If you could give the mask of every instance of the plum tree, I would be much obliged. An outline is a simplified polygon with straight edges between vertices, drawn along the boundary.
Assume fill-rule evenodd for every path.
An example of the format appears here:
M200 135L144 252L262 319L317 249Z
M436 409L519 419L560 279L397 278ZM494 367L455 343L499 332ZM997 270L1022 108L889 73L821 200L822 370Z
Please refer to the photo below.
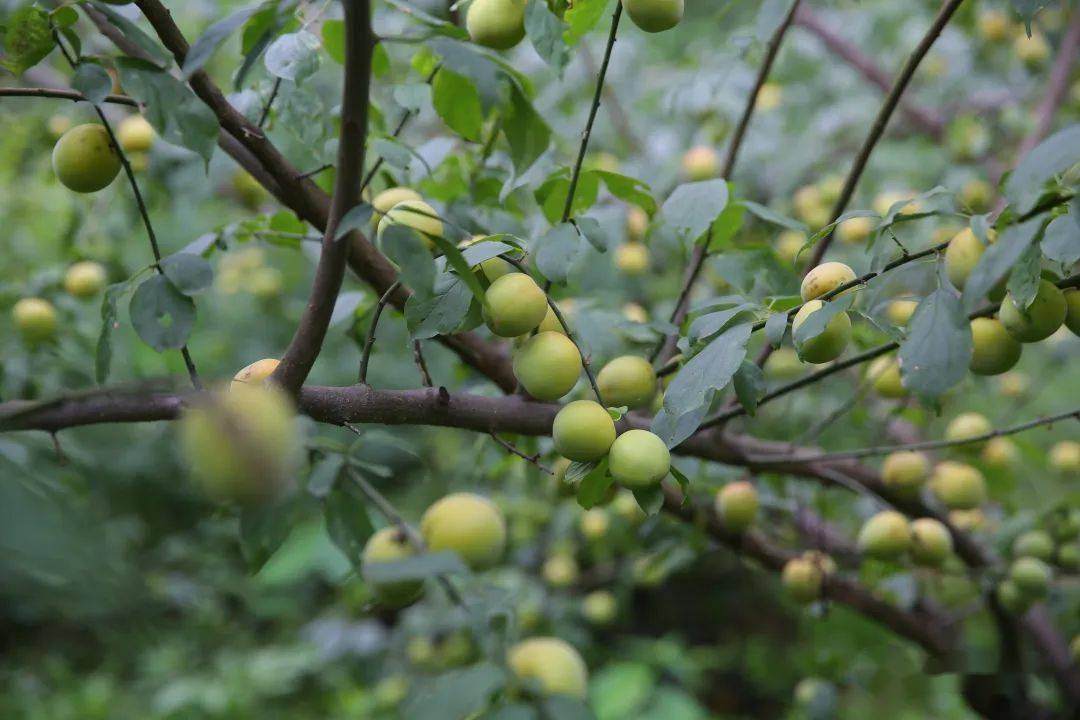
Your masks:
M911 544L912 530L905 516L897 511L882 511L869 518L859 532L857 542L860 551L870 557L881 559L895 559L905 552Z
M930 487L937 498L950 510L973 510L986 501L986 486L984 477L978 469L970 465L954 461L943 461L934 467L930 480Z
M809 301L831 292L837 288L857 279L854 271L846 264L839 262L828 262L817 266L808 272L804 277L801 284L801 296L804 302Z
M1035 296L1030 305L1025 309L1017 305L1011 293L1007 294L1001 304L999 312L999 319L1004 327L1012 337L1023 343L1037 342L1050 336L1061 327L1065 320L1067 308L1065 298L1061 290L1048 280L1042 279L1039 283Z
M293 405L285 393L275 387L241 386L226 393L216 393L190 405L183 413L178 429L180 447L197 487L213 501L244 506L267 505L281 498L291 487L301 453L300 435L297 431Z
M631 429L618 436L610 446L609 455L609 469L613 478L623 486L634 488L648 487L657 484L668 474L670 467L670 452L661 438L649 431L638 429Z
M517 272L513 272L498 278L486 289L483 306L483 316L488 328L496 335L509 338L519 336L536 329L546 316L549 307L546 294L528 274Z
M153 127L142 115L136 114L127 117L117 126L116 135L121 148L128 153L144 153L149 151L152 147L156 138L156 133Z
M280 364L280 360L273 358L264 358L246 366L236 373L230 385L230 390L250 386L260 386L270 377Z
M752 483L745 481L738 481L727 484L717 492L715 499L715 510L726 528L735 533L743 532L752 525L757 516L759 508L759 499L757 491Z
M912 558L917 564L932 567L940 567L952 553L953 547L952 537L945 525L933 518L918 518L911 522L911 541L910 550Z
M977 375L997 375L1012 369L1020 359L1022 347L1006 330L1002 323L993 318L976 318L970 322L973 345L973 353L968 368Z
M69 129L55 144L52 155L52 166L58 180L71 190L82 193L91 193L103 189L113 181L121 169L121 159L105 127L98 124L82 124Z
M916 490L922 486L926 480L929 473L929 462L925 454L915 451L900 451L889 454L885 459L881 469L882 479L885 485L901 493L908 493Z
M557 400L571 391L576 384L582 370L582 359L574 343L564 334L549 331L539 333L529 338L514 352L513 363L514 375L528 393L536 399L548 401Z
M1054 557L1055 543L1047 532L1040 530L1030 530L1019 535L1014 541L1012 547L1012 555L1017 558L1022 557L1033 557L1048 563Z
M647 32L654 33L665 31L677 26L683 17L684 9L684 0L624 0L623 6L633 22L641 29Z
M605 456L616 439L616 433L613 419L606 409L594 401L578 400L565 405L557 414L554 420L552 433L555 450L564 457L574 461L589 462L597 460Z
M460 492L448 495L435 502L424 513L420 522L420 532L428 549L434 552L447 550L456 552L470 567L477 570L491 567L501 559L504 553L507 539L506 523L499 508L487 498L473 493Z
M561 639L553 637L533 637L520 642L511 647L507 653L507 662L511 670L519 680L534 682L545 695L565 695L583 699L587 693L588 671L583 659L573 646Z
M525 36L525 27L524 23L526 2L522 0L472 0L466 15L466 28L472 41L477 44L500 50L510 49L519 43Z
M429 204L421 200L405 200L396 204L379 219L377 230L377 239L381 246L386 229L394 225L401 225L416 231L428 248L432 250L435 246L433 237L443 237L444 228L436 210Z
M55 336L58 324L56 310L50 302L41 298L24 298L15 303L12 312L12 316L17 330L25 341L32 344L37 344L51 339Z
M657 386L656 374L651 364L644 358L631 355L626 355L615 358L606 364L595 377L604 403L611 407L625 406L632 409L644 407L650 403L656 394Z
M386 527L375 532L368 540L362 553L362 565L361 572L366 576L373 566L383 563L390 563L414 557L418 552L412 545L405 534L397 527ZM380 603L387 607L397 609L413 604L424 594L424 581L408 580L407 581L372 583L373 590Z
M825 328L820 334L803 343L797 350L800 358L806 362L816 364L826 363L839 357L844 351L851 337L851 320L846 312L839 312L830 319ZM794 316L792 327L794 332L816 312L825 306L821 300L810 300Z
M682 161L683 174L691 181L702 181L717 177L720 171L720 158L713 147L705 145L700 145L690 148L684 155Z
M874 390L883 397L896 399L905 397L908 393L903 385L898 361L892 356L883 356L876 359L868 366L867 377L872 383Z
M102 264L92 261L82 261L73 264L65 274L63 283L66 291L74 297L81 299L87 299L95 296L103 290L107 282L107 272Z

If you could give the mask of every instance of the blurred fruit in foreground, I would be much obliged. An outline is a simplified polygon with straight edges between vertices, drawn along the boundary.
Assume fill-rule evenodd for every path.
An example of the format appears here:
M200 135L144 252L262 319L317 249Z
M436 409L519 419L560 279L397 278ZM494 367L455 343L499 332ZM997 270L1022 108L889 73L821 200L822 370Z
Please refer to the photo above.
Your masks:
M999 469L1007 469L1017 464L1020 459L1019 451L1016 446L1008 437L997 437L988 440L980 456L982 461L989 467Z
M626 242L617 247L614 255L616 269L628 275L641 275L649 269L649 252L646 246L640 242Z
M1016 38L1013 46L1015 54L1028 67L1034 69L1039 67L1046 62L1050 54L1050 47L1045 37L1040 31L1033 29L1030 37L1025 33L1020 33Z
M1014 399L1019 398L1026 394L1030 385L1027 375L1019 372L1009 372L1002 375L998 380L999 393L1006 398Z
M588 672L585 663L575 648L561 639L552 637L537 637L518 642L507 651L507 663L514 674L521 680L536 682L543 693L550 695L566 695L581 699L586 695L588 680Z
M803 233L793 230L788 230L780 234L777 239L775 247L778 256L785 262L789 264L794 264L798 258L799 252L805 243L807 238Z
M405 533L396 527L386 527L375 532L369 539L364 548L362 555L362 574L366 578L374 566L403 560L418 555L418 550L411 545ZM378 583L369 581L376 596L383 605L390 608L402 608L415 602L422 596L424 589L423 581L406 581Z
M902 298L891 301L886 308L886 315L890 322L900 327L906 326L910 320L918 306L919 300Z
M59 181L69 189L82 193L91 193L103 189L113 181L121 169L121 159L105 127L98 124L85 124L70 128L55 144L52 154L52 167Z
M821 569L810 560L803 558L793 558L786 563L782 571L781 581L786 592L796 601L804 604L812 602L819 598L824 580L824 574Z
M103 290L107 282L107 274L105 268L99 263L91 261L83 261L73 264L67 271L64 278L64 287L67 292L74 297L84 299L93 297Z
M949 442L963 442L987 434L993 430L992 425L986 417L978 413L969 412L958 415L946 427L944 438ZM982 447L983 443L968 443L958 446L960 449L968 451L976 450Z
M999 42L1007 39L1012 28L1012 24L1007 14L997 9L986 9L979 13L977 21L979 33L986 42Z
M116 135L121 148L129 153L144 153L149 151L152 147L156 138L156 132L149 122L142 115L134 114L125 118L118 124Z
M230 391L247 386L261 386L272 374L280 364L280 360L273 358L266 358L254 362L246 366L236 373L230 385Z
M1012 554L1014 558L1027 557L1033 557L1048 563L1054 557L1055 543L1049 534L1041 530L1030 530L1019 535L1014 541L1012 547Z
M766 362L763 369L767 377L774 380L791 379L802 374L804 367L800 361L796 352L792 348L782 347L772 352Z
M720 518L725 528L734 533L742 533L753 524L759 509L759 500L757 490L749 481L738 481L727 484L717 492L715 499L715 511Z
M1049 465L1056 472L1067 475L1080 474L1080 442L1072 441L1060 441L1051 447L1049 454Z
M39 298L25 298L18 301L13 307L12 314L16 328L24 340L31 344L41 343L52 338L55 334L57 327L57 316L54 306L46 300Z
M243 169L239 169L233 174L231 182L233 190L243 205L254 210L262 206L271 196L265 189L253 176Z
M592 624L602 626L610 624L615 618L618 611L617 600L611 592L604 590L597 590L586 595L582 601L582 615Z
M542 575L546 583L555 588L566 588L577 582L579 575L579 567L573 556L565 553L558 553L548 558L542 568Z
M702 181L717 177L720 169L720 160L715 150L709 146L695 146L686 152L682 161L684 175L691 181Z
M486 569L496 564L501 558L505 550L507 533L505 521L501 512L490 500L477 494L461 492L448 495L435 502L423 514L420 524L420 531L429 550L433 552L453 550L474 570Z

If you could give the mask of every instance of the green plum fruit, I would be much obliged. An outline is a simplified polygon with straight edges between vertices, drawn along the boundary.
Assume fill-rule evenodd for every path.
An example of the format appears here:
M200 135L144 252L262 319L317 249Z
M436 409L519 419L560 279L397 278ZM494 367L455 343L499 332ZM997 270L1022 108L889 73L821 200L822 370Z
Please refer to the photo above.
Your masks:
M477 494L461 492L448 495L435 502L426 510L421 519L420 530L428 549L433 552L444 551L454 551L474 570L486 569L498 563L502 557L506 546L507 530L503 515L496 505L488 499Z
M902 493L906 493L916 490L923 485L929 473L929 461L924 454L914 451L897 451L887 456L882 464L881 473L884 484L888 487Z
M930 481L930 487L937 498L950 510L973 510L986 501L986 484L982 473L973 466L953 461L944 461L935 466Z
M799 357L806 362L816 364L826 363L839 357L844 351L851 337L851 322L847 312L839 312L830 319L824 331L817 336L805 342L798 349ZM815 312L823 308L824 304L821 300L811 300L804 305L795 316L792 325L794 332Z
M736 481L726 485L717 492L715 499L715 511L726 529L734 533L741 533L751 526L758 514L760 502L757 491L752 483L745 481Z
M883 356L874 360L869 366L867 372L867 377L872 383L874 390L883 398L899 399L907 396L907 389L903 386L898 360L893 356Z
M398 527L387 527L376 532L369 538L362 553L362 575L366 575L374 565L399 561L415 556L419 552L412 545L405 534ZM405 607L414 603L422 596L424 589L424 581L410 580L397 582L372 583L373 590L380 603L387 607L396 609Z
M998 315L1001 323L1011 336L1022 343L1037 342L1050 336L1060 328L1065 320L1067 311L1066 300L1061 290L1048 280L1043 279L1039 281L1039 286L1032 304L1025 311L1016 304L1011 293L1007 294L1001 304Z
M488 328L497 336L510 338L520 336L537 328L544 319L549 308L546 294L527 273L513 272L497 278L486 290L483 305L483 315Z
M668 30L679 24L684 14L684 0L623 0L623 6L633 22L641 29L647 32L656 33Z
M574 461L589 462L598 460L606 455L616 439L616 432L613 419L604 407L593 401L579 400L567 404L557 413L553 425L553 440L556 451L564 457Z
M952 536L944 524L933 518L919 518L911 522L911 541L910 550L912 558L919 565L930 567L940 567L952 552L953 548Z
M53 170L62 184L75 192L90 193L103 189L113 181L121 169L121 159L104 126L97 124L84 124L72 128L63 134L54 147L52 155Z
M92 298L102 291L107 283L107 273L104 267L99 263L91 261L83 261L73 264L67 271L64 278L64 288L72 296L81 299Z
M495 49L504 50L514 47L525 37L525 0L473 0L466 14L466 28L472 41L476 44Z
M656 485L667 475L670 469L670 453L664 442L656 435L646 430L638 429L631 429L618 436L610 446L609 455L609 469L615 480L625 487L640 488Z
M816 600L820 597L824 579L824 573L813 561L803 558L793 558L786 563L782 571L781 580L785 591L796 601L802 604L806 604Z
M871 517L863 526L858 534L857 543L861 552L870 557L881 559L895 559L907 550L911 542L911 528L906 518L900 513L893 511L882 511Z
M555 332L540 332L525 341L514 353L513 368L515 376L527 392L538 400L551 401L559 399L571 391L578 381L582 368L582 359L574 343L565 335Z
M611 407L625 406L632 409L647 406L656 394L657 378L652 366L645 358L627 355L614 358L602 368L596 378L597 384L604 402Z
M1035 599L1044 597L1047 593L1052 577L1052 570L1044 561L1032 557L1022 557L1015 560L1010 567L1008 576L1018 589L1028 597Z
M1063 294L1066 302L1067 308L1065 322L1066 327L1075 335L1080 336L1080 289L1067 289Z
M989 376L1001 374L1011 369L1020 360L1022 345L1008 333L1002 323L993 318L976 318L970 322L973 344L973 353L969 365L970 370L977 375Z
M1033 557L1048 563L1054 557L1055 544L1052 538L1047 532L1039 530L1032 530L1020 534L1014 541L1012 547L1012 554L1014 558L1025 557Z

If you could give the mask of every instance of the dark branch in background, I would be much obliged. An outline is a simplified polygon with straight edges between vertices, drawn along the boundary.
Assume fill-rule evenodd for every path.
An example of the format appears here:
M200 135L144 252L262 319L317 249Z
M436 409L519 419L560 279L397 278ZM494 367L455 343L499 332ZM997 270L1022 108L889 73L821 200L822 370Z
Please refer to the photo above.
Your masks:
M766 46L765 54L740 118L727 149L720 173L721 178L730 181L740 149L756 105L759 93L770 73L785 35L791 25L794 16L801 4L801 0L793 0L790 8L770 38ZM690 295L707 257L712 238L711 227L704 243L695 247L684 278L684 282L669 320L676 327L675 331L661 339L650 357L650 362L665 361L675 353L679 327L687 315Z
M883 92L888 92L891 84L889 75L869 57L847 39L833 30L808 6L803 6L797 12L794 20L795 24L807 30L819 38L828 49L846 62L864 78ZM944 134L945 121L931 110L918 104L910 98L901 98L900 109L910 122L934 137L939 138Z
M490 436L504 449L511 454L520 458L534 465L545 474L554 475L554 471L539 462L540 454L538 453L531 455L526 454L514 445L498 436L495 432L489 432Z
M363 347L361 360L359 368L358 381L361 384L367 384L367 372L373 347L375 342L375 336L378 324L382 313L392 294L396 291L400 284L399 282L391 286L380 298L374 309L368 333Z
M131 189L152 250L156 272L163 275L164 271L161 266L162 256L156 235L145 202L126 153L116 137L114 130L107 116L99 105L91 104L106 131L110 141L120 160ZM201 389L202 385L190 351L186 343L179 348L191 383L197 389ZM58 31L53 30L54 41L72 70L77 68L79 61L65 47Z
M360 202L368 123L368 108L372 58L375 41L371 26L370 0L343 0L344 16L345 55L341 120L334 191L320 256L307 306L292 340L272 378L293 393L298 392L320 353L345 273L350 246L349 236L338 237L338 225L347 213Z
M1062 38L1047 84L1044 94L1035 112L1035 124L1028 135L1023 140L1017 153L1017 159L1022 158L1036 146L1050 130L1054 116L1061 105L1068 91L1072 67L1080 55L1080 7L1073 7L1069 26Z
M611 86L606 85L602 88L607 107L610 113L613 125L627 147L634 149L640 148L640 142L633 130L626 112ZM586 72L591 76L597 75L599 71L591 51L587 45L583 43L579 50Z
M22 97L63 99L78 102L90 102L80 91L49 88L19 88L5 87L0 89L0 97ZM139 102L127 96L111 94L105 97L104 102L139 108Z
M947 0L919 44L909 57L883 103L872 125L869 133L853 164L831 214L830 222L833 222L842 215L852 197L872 152L884 131L903 94L923 59L963 0ZM830 244L834 233L830 232L818 244L815 248L809 264L810 269L820 263Z

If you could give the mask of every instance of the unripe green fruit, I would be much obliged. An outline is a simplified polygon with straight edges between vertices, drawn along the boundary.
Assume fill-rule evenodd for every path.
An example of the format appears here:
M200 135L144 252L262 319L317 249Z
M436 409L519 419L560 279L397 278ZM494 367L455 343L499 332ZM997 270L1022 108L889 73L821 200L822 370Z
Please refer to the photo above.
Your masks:
M908 492L918 489L925 481L929 472L929 462L926 456L920 452L910 451L898 451L887 456L883 463L881 471L883 481L886 486L899 492Z
M973 352L969 367L972 372L978 375L988 376L1001 374L1012 368L1020 359L1022 347L1006 330L1002 323L993 318L975 318L970 324L973 342Z
M684 15L684 0L623 0L623 6L633 22L641 29L647 32L654 33L665 31L678 25Z
M538 332L556 332L566 335L566 330L556 314L549 304L544 319L537 328Z
M605 408L596 402L585 400L578 400L565 405L555 417L553 425L553 440L556 451L564 457L574 461L587 462L598 460L607 454L616 438L614 422Z
M376 532L369 539L362 552L362 574L366 574L372 565L395 562L409 558L418 554L405 535L398 527L387 527ZM380 603L389 608L401 608L412 604L422 596L424 589L424 582L416 580L376 584L372 584L373 590Z
M511 48L518 44L525 36L524 16L526 3L522 0L473 0L466 15L466 26L471 40L476 44L495 49L503 50Z
M1036 295L1029 308L1023 310L1016 305L1011 294L1007 294L999 309L999 319L1009 334L1022 343L1035 342L1047 338L1060 328L1065 319L1067 310L1065 297L1059 288L1045 279L1040 281Z
M112 143L105 127L97 124L83 124L68 130L55 144L52 154L52 166L57 177L63 185L76 192L87 193L95 192L107 186L115 179L121 168L120 157Z
M1064 475L1080 474L1080 443L1073 441L1061 441L1052 446L1049 453L1049 466L1055 471Z
M91 261L82 261L72 265L64 276L64 287L67 292L74 297L84 299L92 297L99 293L105 286L107 282L107 274L105 268L99 263Z
M607 511L602 508L593 508L584 512L579 521L579 528L583 536L589 540L597 540L603 537L607 533L610 523Z
M618 610L616 598L610 591L598 590L585 595L582 602L582 615L593 625L602 626L610 624L615 619Z
M513 369L516 378L530 395L538 400L551 401L559 399L571 391L576 384L582 368L582 359L574 343L564 335L556 332L541 332L529 338L513 355Z
M1015 444L1006 437L997 437L988 440L980 456L983 463L989 467L1001 469L1006 469L1016 464L1020 458L1019 452Z
M903 385L898 361L894 357L883 356L874 360L868 368L867 378L871 380L875 391L882 397L895 399L907 396L907 390Z
M374 210L374 218L379 221L394 207L402 202L411 201L422 201L422 196L412 189L403 187L391 187L377 194L372 200L371 204Z
M894 325L902 327L906 326L910 320L918 306L919 301L910 299L898 299L889 303L886 310L886 316Z
M1010 580L1006 579L999 583L995 592L997 601L1003 610L1009 614L1015 616L1019 616L1026 612L1031 603L1031 599L1014 583Z
M711 146L700 145L687 150L682 160L683 172L689 180L694 182L706 180L718 177L720 170L720 159L716 152Z
M985 416L978 413L962 413L954 418L947 426L945 432L945 440L949 442L958 442L967 440L987 434L993 430L992 426ZM958 447L960 449L970 451L982 448L982 443L968 443Z
M802 558L816 567L825 579L834 576L838 569L835 561L830 555L818 550L807 550L802 554Z
M182 414L178 427L181 453L189 465L195 482L206 495L217 502L255 506L271 503L282 497L291 487L302 450L291 401L285 393L276 387L240 386L226 393L217 393L200 402L192 403Z
M958 289L963 289L969 276L974 269L986 248L970 228L964 228L951 239L945 251L945 269L950 282ZM988 241L993 242L993 236L988 234Z
M767 378L775 380L790 379L802 374L804 367L793 348L781 347L772 352L766 361L763 369Z
M946 461L938 464L934 469L930 484L935 495L949 510L972 510L986 501L985 479L979 470L969 465L952 461Z
M623 433L611 444L609 454L609 470L614 479L625 487L634 488L648 487L659 483L670 471L670 453L664 442L656 435L646 430L632 429Z
M800 357L805 362L817 364L825 363L835 359L843 353L851 337L851 322L847 312L841 312L832 317L823 332L816 337L804 343L797 349ZM794 317L792 326L794 332L815 312L821 309L825 304L819 300L811 300L802 307Z
M911 554L913 559L917 564L930 567L940 567L951 553L953 548L952 538L947 528L940 522L931 518L918 518L911 523Z
M429 204L421 200L406 200L393 206L386 214L382 215L377 227L377 239L381 246L383 235L390 226L398 224L415 230L429 249L435 248L433 237L443 237L444 228L436 210Z
M651 364L644 358L628 355L616 358L605 365L596 377L597 384L604 402L610 407L625 406L632 409L643 407L649 404L655 395L657 386L656 374Z
M1073 542L1062 544L1058 547L1056 555L1056 562L1061 568L1070 572L1074 572L1080 569L1080 544Z
M57 316L54 306L49 302L40 298L25 298L15 303L12 312L13 318L16 328L25 341L31 344L43 342L52 338L55 334L57 326Z
M542 576L549 585L556 588L564 588L573 585L579 577L579 567L573 556L566 554L556 554L546 560L542 568Z
M1040 598L1046 595L1052 578L1052 571L1046 563L1038 559L1030 557L1023 557L1014 561L1009 570L1009 578L1023 594L1031 598Z
M864 524L859 533L857 543L860 550L867 556L882 559L894 559L907 550L911 542L911 529L907 520L902 514L894 511L883 511L873 516Z
M759 508L759 498L755 487L747 481L737 481L724 486L717 494L715 500L715 509L725 528L734 533L741 533L751 526L757 515Z
M230 390L253 386L260 386L270 377L280 364L280 360L273 358L265 358L252 363L238 371L230 384Z
M437 501L426 510L421 519L420 530L428 549L433 552L444 551L454 551L474 570L485 569L494 565L501 559L505 549L507 532L503 515L493 502L482 496L470 493L455 493L446 496Z
M566 695L581 699L587 695L588 673L585 663L575 648L559 638L549 637L537 637L524 640L511 647L507 654L507 662L511 670L520 680L536 682L545 695Z
M809 271L803 279L801 286L801 296L804 302L820 297L856 279L855 273L848 265L838 262L827 262L817 266Z
M786 563L783 569L781 579L785 591L798 603L806 604L819 599L824 579L822 571L812 562L803 558L793 558Z
M156 138L156 132L148 121L141 115L129 115L118 125L116 133L119 144L127 153L145 153L151 149Z
M1064 322L1067 328L1075 335L1080 336L1080 289L1069 289L1063 292L1066 303L1066 317Z
M1053 558L1055 546L1053 540L1048 533L1040 530L1033 530L1021 534L1015 540L1012 547L1012 554L1014 558L1027 557L1032 557L1048 563Z
M520 336L533 330L544 320L548 307L546 294L528 274L517 272L513 272L498 278L490 285L485 293L483 305L483 314L485 322L491 331L497 336L510 338Z

